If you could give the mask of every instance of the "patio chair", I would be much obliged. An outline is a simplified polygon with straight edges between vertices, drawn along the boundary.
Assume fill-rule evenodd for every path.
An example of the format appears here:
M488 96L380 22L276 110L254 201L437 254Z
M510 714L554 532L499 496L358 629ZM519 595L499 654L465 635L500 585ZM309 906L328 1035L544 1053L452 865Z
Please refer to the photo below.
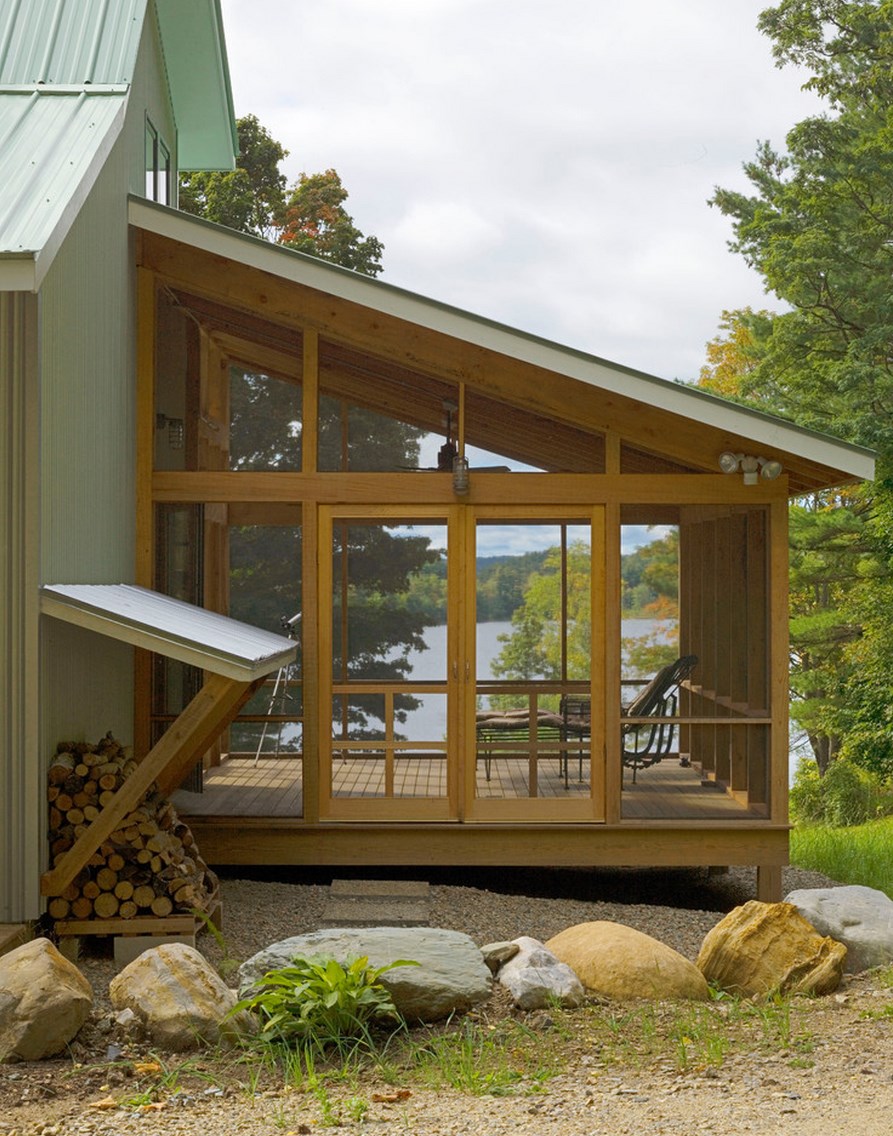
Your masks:
M478 758L483 756L486 780L490 782L493 757L509 757L526 756L529 752L532 729L537 745L551 742L562 743L566 741L564 722L560 715L547 711L538 711L534 719L526 708L502 712L492 711L481 711L477 713L476 726ZM541 757L558 756L560 773L566 789L569 785L567 754L566 750L557 746L555 750L539 753Z
M697 655L687 655L662 668L658 672L627 707L622 708L622 718L660 718L666 721L640 723L628 722L622 726L622 764L633 770L633 783L636 783L637 771L659 763L671 750L676 727L672 719L676 716L679 685L689 677L698 661Z

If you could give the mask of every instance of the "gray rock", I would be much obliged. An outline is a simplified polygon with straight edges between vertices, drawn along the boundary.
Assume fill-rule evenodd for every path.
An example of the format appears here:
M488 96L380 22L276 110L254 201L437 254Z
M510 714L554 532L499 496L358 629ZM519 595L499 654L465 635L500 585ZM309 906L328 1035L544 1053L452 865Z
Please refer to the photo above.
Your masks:
M24 1060L33 1061L51 1057L63 1051L84 1024L92 1008L93 996L90 985L74 964L68 961L47 939L38 938L0 957L0 1062Z
M116 1010L131 1009L157 1045L178 1052L197 1048L203 1044L215 1045L230 1043L238 1036L254 1029L253 1019L247 1014L228 1016L236 1002L235 992L227 988L210 964L194 947L180 943L171 943L152 948L142 953L113 979L109 988L111 1003Z
M884 892L864 886L854 885L830 888L794 890L784 900L794 905L805 919L815 927L818 932L845 944L847 951L845 971L854 973L893 962L893 901Z
M481 947L481 953L490 972L495 976L503 965L519 953L520 947L517 942L509 941L489 943Z
M497 976L499 983L508 989L516 1005L522 1009L531 1010L543 1009L556 1002L569 1007L579 1006L584 999L584 989L576 975L570 967L560 961L539 941L530 937L523 936L513 941L519 950L500 969Z
M267 971L289 965L294 957L333 957L343 964L358 957L367 957L371 966L376 968L398 960L414 961L421 965L399 967L382 974L380 981L389 992L398 1011L408 1020L431 1021L443 1018L454 1012L465 1011L490 997L491 977L480 950L468 936L460 932L423 927L400 928L379 927L375 928L333 928L293 937L274 944L249 958L239 970L240 989L243 993L258 984Z

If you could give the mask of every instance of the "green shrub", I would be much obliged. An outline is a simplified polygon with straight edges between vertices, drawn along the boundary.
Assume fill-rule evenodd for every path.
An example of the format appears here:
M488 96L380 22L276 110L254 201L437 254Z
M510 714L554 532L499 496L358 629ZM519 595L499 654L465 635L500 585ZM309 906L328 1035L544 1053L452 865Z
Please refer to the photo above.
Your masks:
M790 793L790 807L792 819L798 824L815 823L838 827L847 827L862 824L874 818L885 809L887 802L883 786L876 776L844 759L838 759L831 763L824 776L820 776L814 763L800 761Z
M263 976L259 990L238 1002L232 1013L245 1010L258 1013L262 1021L261 1040L284 1042L288 1044L309 1043L321 1049L329 1045L338 1045L344 1038L370 1038L369 1028L374 1021L401 1021L389 992L378 980L383 973L396 967L419 964L406 960L399 960L378 968L369 967L367 957L358 958L343 965L333 958L308 959L296 957L289 966L269 971Z

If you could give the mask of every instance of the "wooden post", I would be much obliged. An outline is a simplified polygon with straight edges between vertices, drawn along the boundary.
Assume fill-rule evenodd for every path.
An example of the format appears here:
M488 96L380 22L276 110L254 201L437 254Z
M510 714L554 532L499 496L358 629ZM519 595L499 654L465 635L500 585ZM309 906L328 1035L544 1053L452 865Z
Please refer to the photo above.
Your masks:
M789 518L786 483L780 487L779 498L770 505L767 573L768 585L767 608L768 612L769 708L773 722L769 742L770 772L769 799L771 820L782 825L788 821L789 704Z
M757 866L757 899L766 903L776 903L781 901L782 895L782 866L773 864L762 864Z
M152 494L155 430L155 367L156 283L154 273L144 268L137 268L137 304L136 417L135 467L136 487L135 530L136 537L134 579L137 584L151 588L154 583L155 550L154 545L154 510ZM145 752L151 745L150 700L147 694L151 687L151 653L137 649L134 653L134 744Z

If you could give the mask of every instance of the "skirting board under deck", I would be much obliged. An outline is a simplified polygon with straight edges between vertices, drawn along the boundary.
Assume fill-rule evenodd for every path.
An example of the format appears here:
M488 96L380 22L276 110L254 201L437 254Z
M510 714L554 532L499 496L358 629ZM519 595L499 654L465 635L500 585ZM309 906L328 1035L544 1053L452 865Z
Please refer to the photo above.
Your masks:
M264 819L183 817L192 830L201 853L211 865L328 865L590 867L666 867L755 866L758 870L758 899L777 902L781 897L781 868L789 863L789 827L735 823L691 825L627 823L613 826L572 825L408 824L330 824L310 826Z

